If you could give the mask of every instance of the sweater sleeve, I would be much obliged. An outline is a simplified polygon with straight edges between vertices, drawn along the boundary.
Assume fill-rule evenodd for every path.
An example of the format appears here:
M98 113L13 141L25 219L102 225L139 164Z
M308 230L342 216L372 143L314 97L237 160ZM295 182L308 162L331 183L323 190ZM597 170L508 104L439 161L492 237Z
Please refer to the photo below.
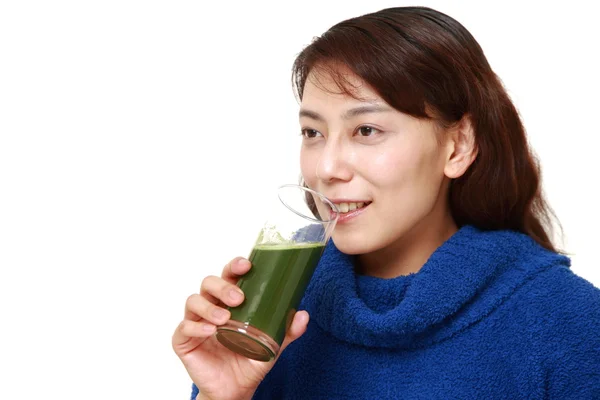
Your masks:
M555 288L547 299L549 304L554 304L554 311L539 323L552 329L546 329L545 341L547 368L546 381L547 399L552 400L575 400L600 399L600 289L596 288L589 282L567 270L562 270L554 284Z

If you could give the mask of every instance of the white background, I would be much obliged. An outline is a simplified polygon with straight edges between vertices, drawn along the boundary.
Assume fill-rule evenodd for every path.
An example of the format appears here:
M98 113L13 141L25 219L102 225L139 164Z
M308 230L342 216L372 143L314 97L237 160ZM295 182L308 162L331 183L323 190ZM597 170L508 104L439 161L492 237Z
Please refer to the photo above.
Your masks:
M197 290L204 275L218 274L225 263L236 255L246 255L262 220L261 201L280 183L298 181L298 106L291 90L290 71L294 56L316 36L343 19L392 6L416 4L399 1L338 2L314 1L268 3L253 2L153 1L12 1L0 4L0 300L2 329L0 335L1 399L187 399L191 381L171 349L170 336L181 318L186 297ZM547 195L565 228L565 249L573 255L573 271L600 286L596 249L600 219L597 212L599 65L597 54L600 29L589 5L577 3L421 1L458 19L476 37L522 114L531 142L541 159Z

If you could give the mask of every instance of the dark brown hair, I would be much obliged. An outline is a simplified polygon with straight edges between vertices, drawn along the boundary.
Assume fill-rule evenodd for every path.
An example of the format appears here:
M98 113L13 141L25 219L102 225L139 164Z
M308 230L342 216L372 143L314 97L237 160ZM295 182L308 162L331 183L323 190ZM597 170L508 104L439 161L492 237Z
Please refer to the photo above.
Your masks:
M443 127L452 126L466 116L471 119L479 154L464 175L451 181L449 196L450 208L454 219L459 226L469 224L485 230L508 229L524 232L548 250L557 251L552 242L552 223L554 215L542 196L539 164L528 144L524 128L517 111L498 77L491 68L480 46L467 29L454 19L433 9L422 7L401 7L387 9L340 22L318 37L297 56L293 68L293 81L298 98L302 99L304 86L310 72L315 68L332 77L344 94L356 97L352 86L345 77L342 66L350 70L368 84L390 105L399 111L418 118L433 119Z

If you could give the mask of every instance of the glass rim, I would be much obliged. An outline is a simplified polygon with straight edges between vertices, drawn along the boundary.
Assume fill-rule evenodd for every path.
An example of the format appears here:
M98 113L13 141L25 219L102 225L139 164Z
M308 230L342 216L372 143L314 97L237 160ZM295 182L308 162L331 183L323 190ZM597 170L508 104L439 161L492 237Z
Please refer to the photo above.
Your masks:
M277 187L278 193L278 197L282 204L291 211L297 215L305 219L320 223L329 224L327 223L337 222L340 212L337 206L332 202L326 196L319 192L302 185L294 184L285 184ZM310 216L305 215L290 207L281 197L281 189L285 188L290 187L299 189L308 192L317 196L325 203L331 207L331 209L335 214L335 218L331 218L326 220L320 220Z

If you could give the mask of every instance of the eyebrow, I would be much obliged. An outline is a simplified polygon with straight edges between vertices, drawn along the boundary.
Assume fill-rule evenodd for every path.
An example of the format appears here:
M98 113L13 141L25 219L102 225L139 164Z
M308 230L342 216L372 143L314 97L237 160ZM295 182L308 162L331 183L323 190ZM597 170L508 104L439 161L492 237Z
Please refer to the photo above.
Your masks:
M393 109L387 106L381 105L369 105L353 108L348 110L342 115L342 119L347 120L357 116L371 113L388 112L392 111ZM305 117L310 118L317 121L325 122L325 118L318 113L307 109L301 109L299 113L299 117Z

